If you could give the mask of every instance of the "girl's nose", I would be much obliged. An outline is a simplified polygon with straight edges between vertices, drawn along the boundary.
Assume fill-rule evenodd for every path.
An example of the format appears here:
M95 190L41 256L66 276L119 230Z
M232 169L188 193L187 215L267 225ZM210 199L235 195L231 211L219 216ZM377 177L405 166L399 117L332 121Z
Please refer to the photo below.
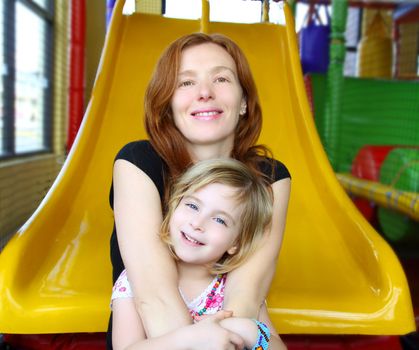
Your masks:
M204 221L202 217L198 215L196 215L190 220L190 224L192 228L196 231L204 232Z

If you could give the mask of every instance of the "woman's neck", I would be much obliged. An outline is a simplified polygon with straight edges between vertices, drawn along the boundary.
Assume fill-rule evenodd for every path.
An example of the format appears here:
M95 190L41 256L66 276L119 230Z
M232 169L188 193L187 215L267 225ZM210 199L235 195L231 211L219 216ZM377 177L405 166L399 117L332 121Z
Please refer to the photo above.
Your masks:
M189 154L191 155L192 160L194 163L205 160L219 158L229 158L233 149L233 145L220 144L214 145L198 145L189 145L187 146Z

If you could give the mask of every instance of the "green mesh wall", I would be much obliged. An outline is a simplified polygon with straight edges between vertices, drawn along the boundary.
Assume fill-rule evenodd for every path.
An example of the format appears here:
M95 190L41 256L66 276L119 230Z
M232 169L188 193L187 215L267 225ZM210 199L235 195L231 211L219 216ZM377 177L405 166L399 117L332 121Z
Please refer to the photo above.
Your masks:
M333 131L338 133L338 145L339 161L335 168L336 172L350 172L352 162L360 148L365 145L394 145L419 146L419 82L412 81L381 80L350 78L344 78L343 97L341 114L337 123L337 128ZM324 75L312 75L315 121L324 143L325 139L324 121L325 91L326 79Z
M344 82L341 114L335 125L332 135L338 138L338 162L335 166L335 171L350 173L354 159L361 148L366 145L389 145L400 146L389 153L381 165L380 174L380 183L392 186L396 190L419 193L419 82L406 80L386 80L353 78L345 77ZM378 207L377 212L378 224L377 229L391 242L399 244L408 244L411 248L419 243L419 223L395 211L389 209ZM312 81L315 121L320 135L324 144L328 144L326 138L325 121L326 75L312 75Z

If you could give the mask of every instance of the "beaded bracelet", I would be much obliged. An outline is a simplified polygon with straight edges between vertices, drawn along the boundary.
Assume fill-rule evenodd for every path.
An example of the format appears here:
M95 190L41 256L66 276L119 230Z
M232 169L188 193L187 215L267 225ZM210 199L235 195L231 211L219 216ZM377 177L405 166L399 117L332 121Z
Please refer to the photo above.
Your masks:
M255 322L258 328L258 339L252 350L267 350L269 346L270 335L270 331L266 324L254 319L253 321Z

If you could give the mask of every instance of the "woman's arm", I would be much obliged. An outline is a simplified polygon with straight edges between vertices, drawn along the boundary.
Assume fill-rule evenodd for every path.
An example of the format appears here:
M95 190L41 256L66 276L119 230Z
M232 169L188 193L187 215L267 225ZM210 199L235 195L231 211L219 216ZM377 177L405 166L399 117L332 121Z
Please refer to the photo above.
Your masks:
M271 228L258 249L245 263L233 271L229 273L225 290L225 299L224 308L228 310L232 310L236 317L256 318L269 290L271 282L275 272L277 260L282 241L290 192L290 179L286 178L275 182L272 186L274 197L273 216Z
M259 315L259 321L260 321L266 324L266 326L270 329L271 337L269 344L269 349L274 350L286 350L287 348L285 344L283 342L274 326L271 321L269 317L268 311L266 305L266 303L263 303Z
M157 337L177 328L191 323L191 319L178 290L178 278L175 263L166 246L160 239L158 234L162 220L160 197L156 187L150 178L141 170L126 160L117 160L114 165L113 179L114 189L114 213L119 246L124 263L135 298L136 309L141 316L147 337Z

